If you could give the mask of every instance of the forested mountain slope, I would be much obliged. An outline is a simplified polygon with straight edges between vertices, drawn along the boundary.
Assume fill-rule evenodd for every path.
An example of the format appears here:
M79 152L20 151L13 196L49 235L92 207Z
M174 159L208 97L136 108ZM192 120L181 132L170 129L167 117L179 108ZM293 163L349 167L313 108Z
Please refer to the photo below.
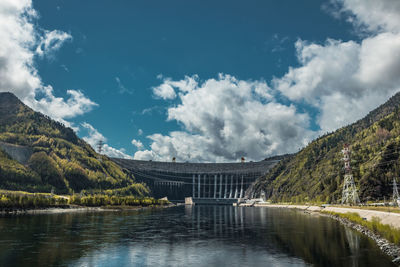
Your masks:
M255 186L257 192L265 191L267 198L273 201L286 202L295 202L318 201L332 203L340 201L344 174L341 149L345 143L350 144L352 152L351 157L354 178L362 201L375 200L384 198L390 199L392 191L392 180L400 176L400 163L399 159L400 141L400 93L398 93L384 104L371 112L364 118L351 125L342 128L332 133L323 136L312 142L299 152L286 158L279 163L264 177L258 180Z
M85 142L76 136L72 130L42 114L34 111L25 105L12 93L0 93L0 189L21 190L36 192L49 192L53 189L58 193L66 193L79 192L83 190L95 191L106 190L110 193L122 194L147 195L149 191L146 185L135 183L133 176L125 172L116 164L103 155L98 154ZM25 152L20 158L27 158L26 162L15 157L19 149Z

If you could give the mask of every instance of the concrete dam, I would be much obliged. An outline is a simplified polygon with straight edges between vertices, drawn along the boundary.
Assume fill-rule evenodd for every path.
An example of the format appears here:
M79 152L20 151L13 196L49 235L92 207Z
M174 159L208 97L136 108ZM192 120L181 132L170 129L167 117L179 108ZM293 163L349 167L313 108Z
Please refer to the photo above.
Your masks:
M256 179L264 175L274 166L280 161L281 157L276 157L269 159L257 162L223 163L189 163L146 161L114 158L112 160L125 169L131 172L135 177L138 182L145 182L150 188L155 198L168 197L169 200L178 201L183 201L187 197L192 197L196 203L210 203L231 204L242 198L249 197L245 195L248 188L254 183Z

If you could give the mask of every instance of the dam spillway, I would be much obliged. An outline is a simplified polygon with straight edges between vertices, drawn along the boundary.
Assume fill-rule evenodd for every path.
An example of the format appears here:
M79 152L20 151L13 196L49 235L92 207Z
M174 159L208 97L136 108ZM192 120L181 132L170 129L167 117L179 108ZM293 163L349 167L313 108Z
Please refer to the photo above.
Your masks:
M114 158L112 160L125 169L132 173L138 182L144 182L151 188L154 198L168 197L169 200L182 201L187 197L191 197L199 203L232 203L245 196L246 190L254 183L256 179L264 175L274 166L279 162L280 158L276 158L255 162L223 163L213 163L165 162L134 160Z

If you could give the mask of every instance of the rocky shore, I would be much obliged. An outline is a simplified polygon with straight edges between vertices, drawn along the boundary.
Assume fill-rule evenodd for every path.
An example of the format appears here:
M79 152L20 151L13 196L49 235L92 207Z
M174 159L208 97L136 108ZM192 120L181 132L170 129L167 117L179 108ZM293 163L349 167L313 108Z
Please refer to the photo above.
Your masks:
M400 222L400 214L383 212L370 210L365 210L348 208L332 207L309 206L307 205L291 205L269 204L259 204L254 206L262 207L287 208L299 210L309 214L316 214L329 217L338 221L344 225L358 231L359 232L366 235L374 241L384 253L391 257L396 265L400 266L400 246L394 244L390 242L386 239L376 234L367 228L337 215L333 215L328 213L324 213L324 211L340 213L355 212L359 214L364 218L371 219L374 215L382 219L387 223L391 222L389 223L398 227Z
M392 258L394 263L400 266L400 247L392 243L378 235L374 233L370 230L345 218L341 218L340 216L322 213L319 213L324 215L325 216L329 217L338 221L342 224L353 229L354 229L363 234L374 240L380 249L386 254Z

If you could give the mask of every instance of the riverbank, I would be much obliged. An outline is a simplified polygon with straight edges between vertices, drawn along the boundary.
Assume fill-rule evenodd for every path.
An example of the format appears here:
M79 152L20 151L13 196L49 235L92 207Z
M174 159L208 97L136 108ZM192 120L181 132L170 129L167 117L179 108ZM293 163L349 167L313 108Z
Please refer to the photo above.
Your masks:
M342 224L346 226L354 229L374 240L378 246L382 251L393 259L393 262L400 266L400 246L392 243L380 235L372 231L368 228L345 217L349 214L358 214L361 220L366 220L371 222L377 218L379 219L382 224L389 225L397 229L400 229L400 213L386 212L371 210L343 207L328 206L328 207L302 205L290 205L268 204L260 204L262 203L253 205L260 207L285 208L296 209L309 213L318 214L323 216L327 216L338 221Z
M349 207L327 206L326 207L305 205L291 205L269 204L255 204L255 206L279 207L284 208L294 208L296 209L317 212L326 211L324 212L347 213L357 213L363 218L369 221L372 221L373 217L379 218L382 224L392 225L392 227L400 229L400 213L394 212L376 211L378 210L362 209Z
M74 205L62 207L35 208L29 209L19 209L19 208L4 210L0 210L0 216L28 215L50 214L73 213L97 212L114 211L118 212L119 211L132 211L137 210L156 209L160 209L174 207L177 205L171 203L170 204L149 206L106 206L92 207L78 206Z

